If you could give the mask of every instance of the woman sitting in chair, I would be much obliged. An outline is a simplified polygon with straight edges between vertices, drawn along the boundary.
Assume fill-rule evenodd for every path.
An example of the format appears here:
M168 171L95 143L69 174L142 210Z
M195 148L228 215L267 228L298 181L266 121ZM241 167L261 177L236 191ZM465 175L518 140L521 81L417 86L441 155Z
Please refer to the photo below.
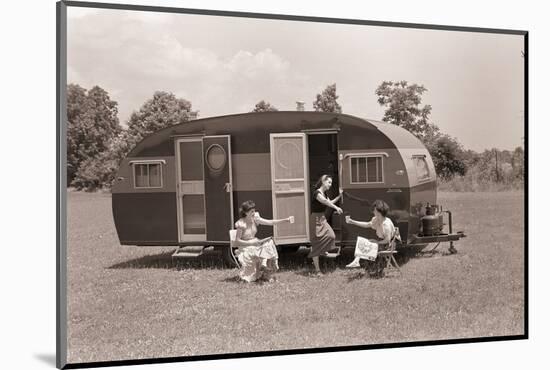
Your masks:
M239 275L242 280L249 282L255 281L262 277L267 280L271 280L271 274L278 270L278 255L276 247L272 237L261 239L256 238L257 229L257 225L267 225L271 226L285 222L290 222L290 217L286 219L272 220L263 219L255 209L255 203L250 200L243 203L239 209L240 219L235 223L236 233L235 243L239 248L239 253L238 257L241 267Z
M350 218L346 218L346 223L354 225L364 228L371 228L375 230L379 240L369 240L369 242L377 244L378 248L389 245L393 234L394 234L395 228L391 220L387 217L386 217L389 211L389 206L383 200L376 200L373 204L373 209L374 217L368 222L355 221ZM358 243L355 250L355 259L349 264L345 266L348 268L356 268L360 267L360 259L372 259L372 250L371 245L367 245Z

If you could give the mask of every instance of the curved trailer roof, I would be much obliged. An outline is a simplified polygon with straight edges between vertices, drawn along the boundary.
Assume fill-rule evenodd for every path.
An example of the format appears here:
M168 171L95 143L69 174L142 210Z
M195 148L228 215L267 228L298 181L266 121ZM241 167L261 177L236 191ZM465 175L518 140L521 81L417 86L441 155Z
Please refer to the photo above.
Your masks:
M262 127L269 132L294 132L302 130L330 129L337 125L349 126L378 132L391 143L391 147L403 149L425 149L422 143L410 133L404 129L392 124L368 119L364 119L345 114L318 112L284 111L277 111L273 112L253 112L205 118L186 122L162 129L146 137L133 148L127 157L147 156L151 149L173 136L200 134L211 135L231 133L237 135L242 134L249 137L251 133L258 132L258 128Z

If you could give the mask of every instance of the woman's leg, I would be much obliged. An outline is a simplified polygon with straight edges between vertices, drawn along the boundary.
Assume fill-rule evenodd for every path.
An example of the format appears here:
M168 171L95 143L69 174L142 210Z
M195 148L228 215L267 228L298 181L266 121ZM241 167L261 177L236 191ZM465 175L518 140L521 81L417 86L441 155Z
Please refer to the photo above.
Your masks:
M276 262L277 264L275 257L271 259L267 260L267 267L263 272L262 279L266 280L271 282L275 280L274 273L277 271L278 267L276 266Z
M319 264L319 256L314 256L316 257L312 257L314 267L316 272L319 273L321 272Z
M353 261L347 265L345 266L348 268L356 268L360 267L360 257L355 257Z
M356 268L360 267L360 257L358 257L358 248L356 245L354 252L354 260L350 263L346 265L346 268Z
M241 268L239 272L239 276L244 280L248 282L252 282L255 281L262 276L262 272L260 268L261 262L260 258L257 256L257 252L252 248L246 248L242 255Z

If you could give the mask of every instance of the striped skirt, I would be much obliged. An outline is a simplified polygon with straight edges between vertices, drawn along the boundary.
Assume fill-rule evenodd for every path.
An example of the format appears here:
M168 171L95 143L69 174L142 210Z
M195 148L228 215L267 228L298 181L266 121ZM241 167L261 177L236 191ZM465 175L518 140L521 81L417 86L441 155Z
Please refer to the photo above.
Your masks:
M335 234L330 225L329 225L324 213L318 212L320 213L312 213L310 219L310 228L311 250L308 256L310 258L322 255L335 248Z

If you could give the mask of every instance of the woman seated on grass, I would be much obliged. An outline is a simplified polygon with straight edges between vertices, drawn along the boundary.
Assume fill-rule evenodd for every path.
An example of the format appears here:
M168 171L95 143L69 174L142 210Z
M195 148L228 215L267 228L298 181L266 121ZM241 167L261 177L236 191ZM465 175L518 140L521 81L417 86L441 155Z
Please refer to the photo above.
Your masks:
M364 228L371 228L375 230L379 240L369 240L369 242L377 244L379 250L380 246L384 246L388 245L395 230L395 228L391 220L387 217L386 217L389 211L389 206L383 200L376 200L373 204L373 209L374 217L368 222L355 221L350 218L345 220L347 223ZM355 250L355 259L349 264L345 266L348 268L356 268L360 267L360 259L372 259L371 246L358 243Z
M266 225L271 226L285 222L290 222L290 217L286 219L272 220L263 219L255 209L255 203L250 200L242 204L239 211L240 219L235 223L236 233L236 237L235 242L239 249L238 259L241 264L239 275L242 280L249 282L255 281L263 277L265 280L272 281L271 274L278 270L278 255L276 247L272 237L261 239L256 238L257 229L257 225Z

